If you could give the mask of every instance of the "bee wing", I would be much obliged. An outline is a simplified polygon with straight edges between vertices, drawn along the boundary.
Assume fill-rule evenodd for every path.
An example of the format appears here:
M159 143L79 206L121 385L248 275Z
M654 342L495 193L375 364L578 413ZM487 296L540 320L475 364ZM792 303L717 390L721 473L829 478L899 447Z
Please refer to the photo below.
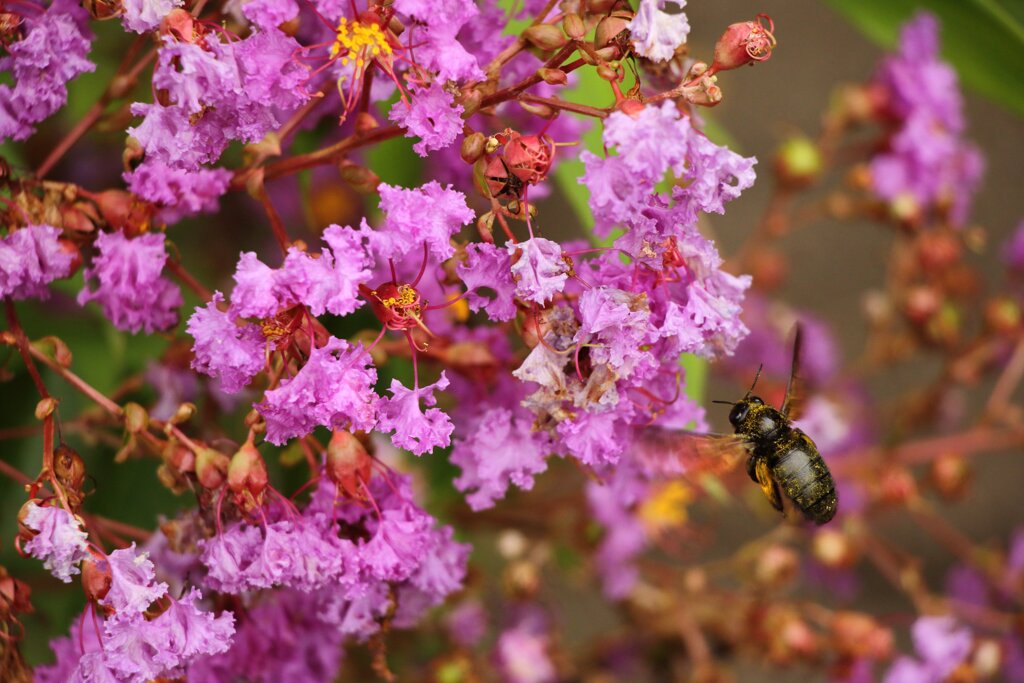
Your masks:
M642 431L637 443L637 455L650 471L655 471L667 476L692 476L700 474L721 474L734 468L748 453L748 440L738 435L703 433L650 427Z
M803 384L800 372L800 363L802 348L802 326L797 322L794 326L794 337L791 373L787 386L786 393L780 411L782 415L790 420L799 420L803 405Z

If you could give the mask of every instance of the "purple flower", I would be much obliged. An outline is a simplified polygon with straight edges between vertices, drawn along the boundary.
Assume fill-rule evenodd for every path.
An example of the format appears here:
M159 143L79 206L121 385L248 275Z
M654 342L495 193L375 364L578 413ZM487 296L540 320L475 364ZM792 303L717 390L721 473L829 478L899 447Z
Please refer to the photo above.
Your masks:
M94 71L95 65L86 58L91 45L92 35L88 28L88 15L74 0L56 0L46 8L38 7L39 12L29 11L24 17L24 34L22 39L5 46L5 55L0 57L0 72L10 72L14 85L0 84L0 142L7 139L24 140L33 133L35 124L49 117L64 105L67 99L67 83L82 73Z
M486 633L487 629L487 614L482 604L477 600L470 599L463 602L449 612L446 621L446 626L453 640L463 647L472 647L479 643Z
M183 5L183 0L125 0L123 6L122 23L126 29L138 33L143 33L158 28L166 15L173 9Z
M266 339L257 325L250 323L240 325L230 314L219 310L218 305L224 300L221 292L215 292L211 301L204 307L197 307L187 324L187 332L194 337L192 368L207 375L221 378L221 389L227 393L235 393L248 384L255 375L262 370L265 364Z
M582 294L579 300L580 326L575 336L576 344L592 344L590 351L591 362L606 364L621 378L629 377L635 364L650 357L645 349L656 340L658 333L650 321L650 311L645 294L635 294L611 287L600 286L589 289Z
M359 562L367 574L380 581L402 581L412 576L426 559L425 551L432 545L431 540L432 518L412 504L404 504L397 508L382 511L376 532L371 539L359 547Z
M199 542L201 560L209 571L204 583L215 590L225 593L239 593L252 588L249 567L256 561L263 541L259 528L243 524L236 524L210 538Z
M313 349L307 362L295 376L282 382L278 388L266 392L264 401L256 406L266 421L268 441L281 446L291 438L305 436L318 425L343 429L371 430L375 426L378 398L373 389L377 376L369 354L362 345L352 346L347 342L331 337L323 347Z
M442 149L451 145L462 131L463 125L463 106L454 104L454 96L443 88L441 83L435 81L427 88L414 90L411 104L400 100L394 104L388 118L406 129L406 137L418 137L422 138L413 147L417 154L425 158L430 151Z
M179 289L161 275L167 256L164 246L165 236L161 233L149 233L130 239L120 231L112 233L99 233L95 242L98 254L94 257L92 267L85 270L86 285L77 296L81 305L93 300L98 301L106 317L119 329L136 333L143 328L148 333L169 328L177 322L182 299ZM99 281L95 291L89 289L88 281L94 278Z
M586 493L590 509L595 519L606 528L595 557L597 566L602 577L606 594L613 598L622 598L630 592L638 579L639 573L633 562L646 546L648 541L647 532L635 512L635 506L648 494L648 486L639 476L634 467L621 466L613 470L613 476L603 484L589 482Z
M416 46L416 57L419 65L437 73L439 81L456 80L478 80L484 77L475 57L468 52L456 38L461 28L478 14L479 10L473 0L450 0L440 3L429 0L395 0L394 9L423 25L415 31L421 44Z
M230 312L238 318L265 318L274 316L281 306L276 293L275 271L260 261L254 252L243 252L240 256L233 279L237 282L231 294Z
M43 224L30 226L9 232L0 242L0 298L9 297L16 300L31 298L47 299L49 295L48 283L69 275L74 257L71 253L64 250L59 241L62 231L55 227Z
M152 602L166 594L168 584L155 581L154 565L148 558L148 553L136 553L134 542L129 548L115 550L106 557L106 564L111 574L111 585L105 597L98 602L113 609L119 614L140 614L146 610Z
M467 492L466 501L473 510L482 510L493 506L496 500L502 498L511 484L527 491L533 487L535 475L547 469L546 458L553 448L542 433L533 433L531 421L504 408L494 408L482 414L468 438L456 441L450 457L451 463L460 467L463 473L453 482L458 490Z
M35 680L39 683L66 683L73 681L104 683L116 683L118 680L107 666L103 654L103 632L96 629L104 622L89 609L85 610L71 625L69 637L59 637L50 641L50 648L54 652L56 661L51 665L39 666L35 667Z
M1024 272L1024 221L1021 221L1017 226L1013 234L1003 248L1003 257L1005 262L1010 269L1015 272Z
M264 31L270 31L298 16L299 9L295 0L250 0L242 5L242 13L254 24Z
M349 227L331 226L324 230L322 237L331 249L322 249L319 258L314 258L307 254L294 249L290 249L281 272L277 276L276 285L278 301L295 301L305 304L313 315L321 315L326 312L341 316L351 313L364 304L359 297L359 285L368 282L372 274L373 259L364 247L361 235Z
M437 259L444 260L455 254L450 241L451 237L472 220L475 214L468 208L463 194L433 181L418 188L408 189L381 184L378 189L381 196L380 209L386 216L380 228L372 231L364 227L374 253L382 259L401 258L426 244Z
M685 14L681 11L671 14L664 11L666 3L674 5L680 10L685 6L687 0L641 0L637 12L627 27L633 40L634 48L637 54L657 62L662 62L672 59L677 48L685 44L690 28Z
M274 28L264 27L264 30L255 32L245 39L235 44L235 53L241 70L243 86L248 99L258 107L272 107L284 112L293 111L310 99L310 94L306 86L309 80L309 69L293 56L301 47L295 39ZM260 2L247 2L242 9L248 15L256 6L260 8L260 20L271 22L297 10L297 6L290 0L260 0Z
M885 683L941 683L962 662L966 659L971 650L973 639L971 631L965 627L958 627L956 621L951 617L940 616L938 617L920 617L914 623L911 630L915 648L920 660L909 657L900 657L885 675L884 679Z
M205 212L217 211L219 198L227 191L233 173L226 169L214 169L200 168L193 171L172 167L156 159L147 159L133 171L122 174L129 190L143 199L159 206L158 220L168 223L175 223L183 218Z
M535 612L527 612L514 626L503 631L495 644L494 659L506 683L552 683L557 680L557 672L548 653L549 640L548 629L543 616Z
M80 573L77 564L88 557L87 544L87 536L77 520L64 507L33 504L29 508L24 521L24 525L38 534L25 544L24 550L33 557L44 561L44 567L63 582L70 583L71 576Z
M569 265L563 256L562 248L558 243L542 238L535 237L522 242L508 244L507 249L512 259L511 271L516 295L523 300L542 304L546 303L562 290L568 277Z
M516 315L515 294L515 284L512 277L510 256L507 252L490 243L471 243L466 246L467 259L458 265L455 270L462 279L470 293L467 299L469 307L472 311L485 310L492 321L501 322L513 319ZM494 299L483 295L483 289L495 292Z
M898 212L913 216L934 208L941 208L954 226L962 225L966 220L970 205L984 169L984 162L978 149L960 139L964 126L962 111L963 105L954 70L938 58L938 21L931 15L922 11L904 26L898 53L884 60L874 80L885 96L888 112L894 120L895 130L889 141L889 149L870 161L872 188L876 195L898 207L911 203L909 208L897 208Z
M443 370L437 383L413 389L405 388L398 380L393 379L389 390L393 397L381 399L379 406L379 422L376 428L382 432L395 431L392 440L397 447L404 448L417 455L421 455L438 447L443 447L449 444L453 426L448 415L436 408L421 409L420 400L426 406L435 406L436 400L433 394L435 390L444 390L448 385L448 381Z

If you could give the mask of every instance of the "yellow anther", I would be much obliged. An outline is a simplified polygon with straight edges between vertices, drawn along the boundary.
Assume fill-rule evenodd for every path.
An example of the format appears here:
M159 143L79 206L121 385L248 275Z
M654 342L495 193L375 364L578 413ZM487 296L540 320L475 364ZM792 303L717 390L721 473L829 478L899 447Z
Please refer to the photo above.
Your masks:
M343 52L347 54L342 60L343 65L353 60L360 69L365 65L365 57L368 53L371 58L384 54L389 55L393 53L385 35L376 23L349 22L346 18L340 18L336 34L336 39L330 50L331 57L336 57Z

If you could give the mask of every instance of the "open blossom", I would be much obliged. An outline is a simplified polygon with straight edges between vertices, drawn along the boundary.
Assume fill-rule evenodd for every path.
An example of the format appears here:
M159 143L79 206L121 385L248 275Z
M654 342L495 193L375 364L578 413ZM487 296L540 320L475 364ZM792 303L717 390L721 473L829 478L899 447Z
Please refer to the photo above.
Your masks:
M437 73L440 82L451 80L462 81L482 79L484 75L475 57L466 50L456 37L462 27L480 12L473 0L450 0L440 3L429 0L396 0L394 8L419 24L416 30L420 43L415 49L418 65Z
M62 248L59 240L61 229L48 225L30 225L24 228L12 231L0 240L0 298L10 297L16 300L31 298L45 299L49 296L48 283L69 275L74 256Z
M563 289L569 273L569 264L563 255L561 245L548 239L535 237L518 243L509 243L507 248L512 260L511 270L516 295L523 300L543 304L550 300Z
M77 296L80 305L94 300L99 303L106 317L119 329L135 333L143 329L148 333L168 328L176 323L182 299L179 289L162 275L167 256L165 249L165 236L161 233L147 233L134 238L127 238L123 232L100 233L94 242L98 252L91 267L85 270L86 285ZM88 284L94 277L97 281L96 290L91 290Z
M26 2L23 38L4 47L6 55L0 56L0 72L9 72L13 78L13 87L5 83L0 84L0 142L7 139L22 140L34 133L34 125L51 116L67 102L67 83L79 75L94 70L96 66L87 59L93 35L88 28L88 15L74 0L56 0L45 8ZM17 12L19 7L13 7L4 11Z
M257 325L250 323L239 324L228 312L222 312L217 306L224 300L221 292L215 292L212 299L205 307L197 308L187 324L187 331L194 339L192 368L210 376L221 378L221 388L228 393L235 393L250 382L252 378L265 366L266 339Z
M155 582L155 568L146 553L137 554L134 542L130 547L116 550L109 554L105 560L106 568L110 570L111 580L110 589L100 603L120 613L141 613L147 609L151 603L167 592L167 584Z
M163 20L172 9L182 6L184 0L125 0L123 7L122 22L126 29L138 33L143 33L158 28Z
M380 208L385 215L383 223L376 229L371 231L364 227L374 253L381 259L400 258L419 250L425 245L436 258L443 261L455 254L450 242L451 237L472 220L475 214L466 204L466 199L462 193L433 181L418 188L409 189L381 184L378 188L381 197Z
M279 387L266 392L264 401L256 406L266 421L268 441L281 446L291 438L304 436L320 425L332 428L370 430L376 424L378 397L373 389L377 376L369 354L362 345L352 346L347 342L332 337L323 347L313 349L307 362L294 377L282 381Z
M410 102L399 101L394 104L389 114L391 120L406 128L406 136L422 138L413 147L417 154L426 158L430 151L442 149L451 145L462 131L463 125L462 113L464 107L454 104L454 96L439 83L435 82L427 88L412 91L413 95Z
M132 171L122 174L129 190L143 199L158 206L157 219L170 224L183 218L205 212L212 212L217 209L219 198L227 191L232 175L230 170L201 168L194 170L175 168L157 159L147 159Z
M467 259L459 264L456 269L470 293L467 299L469 308L474 311L485 310L490 319L497 322L510 320L515 317L517 310L515 303L515 283L512 276L510 255L491 243L472 243L466 246ZM481 290L489 290L494 292L494 298L487 297Z
M920 617L913 625L911 630L915 649L921 659L905 656L899 657L885 675L883 683L942 683L958 665L966 659L971 650L973 639L971 632L967 627L958 627L953 617Z
M409 390L396 380L392 380L389 390L393 396L389 398L382 398L379 407L379 422L377 428L383 432L395 431L392 439L395 445L408 450L418 455L449 444L453 426L449 417L439 409L432 407L422 410L420 406L420 402L427 406L433 406L437 403L433 391L442 390L448 387L448 381L443 371L437 383Z
M686 0L641 0L637 12L628 27L636 53L659 63L672 59L677 48L685 44L690 28L686 15L681 11L671 13L664 11L666 5L672 5L681 10L686 4Z
M80 524L67 510L59 506L30 505L23 524L38 534L23 546L25 551L31 556L44 561L44 566L57 578L66 583L71 582L71 576L80 573L77 564L88 557L87 544L87 536Z

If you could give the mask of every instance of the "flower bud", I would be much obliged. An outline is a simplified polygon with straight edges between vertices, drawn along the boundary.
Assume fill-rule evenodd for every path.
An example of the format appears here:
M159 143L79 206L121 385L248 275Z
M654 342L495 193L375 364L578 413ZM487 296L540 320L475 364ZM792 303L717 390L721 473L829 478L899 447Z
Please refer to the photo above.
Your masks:
M134 434L141 432L147 428L149 424L149 417L147 411L140 405L134 402L129 402L123 406L125 427L128 432Z
M880 474L878 485L878 493L881 501L890 504L902 504L906 502L917 494L917 485L912 473L905 467L892 465Z
M629 39L628 27L633 17L631 12L616 11L602 19L596 26L594 45L595 49L601 49L609 46L620 45L624 39Z
M799 559L796 553L790 548L780 545L772 545L758 555L754 568L754 579L758 584L768 587L778 587L787 583L793 579L798 569Z
M381 181L380 177L370 169L352 162L346 159L339 164L339 170L342 180L348 184L359 194L370 194L375 192Z
M175 425L185 423L196 413L196 408L195 403L187 402L179 405L174 414L168 421L170 423Z
M915 241L915 247L920 264L925 269L930 271L948 268L959 260L962 252L962 246L959 239L951 233L945 232L927 231L918 235Z
M836 569L843 569L852 567L857 558L857 553L848 536L842 532L830 529L823 529L816 532L812 541L812 553L815 559L825 567Z
M831 623L831 633L835 648L840 655L852 658L868 658L879 660L889 658L893 644L892 631L878 624L871 616L856 612L837 612Z
M228 466L227 475L228 486L234 495L234 499L239 508L245 511L251 511L262 505L264 492L268 484L268 474L264 460L249 438L232 457Z
M356 116L355 125L355 129L358 134L362 135L370 132L380 127L379 122L372 115L367 112L361 112Z
M475 163L484 153L487 138L480 132L478 131L464 137L460 150L460 156L466 163L471 164Z
M560 28L556 26L548 24L538 24L530 27L523 32L522 37L531 44L545 51L550 51L559 49L565 45L568 41L566 36Z
M349 431L335 430L327 446L326 470L328 477L347 495L352 498L361 499L365 497L363 488L370 479L372 461L363 443Z
M997 297L986 302L984 313L985 324L990 330L998 334L1011 334L1020 329L1022 320L1022 311L1019 303L1009 297Z
M16 517L18 532L17 536L20 541L27 542L36 536L38 532L26 526L24 522L29 512L33 508L30 506L42 505L42 501L35 499L30 499L22 505Z
M55 410L56 410L58 403L56 399L52 397L49 397L42 399L37 403L34 413L35 418L41 421L52 415Z
M542 118L547 119L554 117L557 112L555 109L545 104L521 100L517 100L517 104L525 111L532 115Z
M767 60L776 46L776 41L773 35L774 24L768 15L759 14L756 21L750 21L735 23L729 26L716 44L711 72L734 69L744 65ZM767 25L761 23L762 19L766 21Z
M568 78L567 74L560 69L543 67L545 68L538 69L538 74L545 83L552 85L563 85L567 84Z
M81 568L83 590L87 599L93 602L97 602L105 597L110 589L112 581L112 573L108 561L95 551L90 549L90 557L82 561Z
M571 13L566 15L563 21L563 28L566 34L571 38L575 40L582 40L586 34L586 26L579 14Z
M795 136L784 141L778 150L775 160L775 168L782 182L792 187L799 187L807 185L815 181L822 171L823 163L820 151L815 143L805 136Z
M940 293L930 286L920 285L914 287L907 292L904 308L906 315L910 321L919 324L923 324L937 314L943 305Z
M528 560L517 560L509 565L504 572L503 581L506 592L513 598L523 600L530 599L535 596L540 586L539 568L532 562Z
M8 614L31 613L35 610L30 602L31 588L22 581L9 575L4 567L0 565L0 604ZM29 677L24 680L31 680Z
M966 458L961 453L945 453L932 461L929 473L929 479L936 490L944 497L951 500L961 499L966 492L972 478L972 474Z
M200 447L195 452L195 469L198 481L204 487L212 490L220 487L224 483L230 462L226 455L207 447Z

